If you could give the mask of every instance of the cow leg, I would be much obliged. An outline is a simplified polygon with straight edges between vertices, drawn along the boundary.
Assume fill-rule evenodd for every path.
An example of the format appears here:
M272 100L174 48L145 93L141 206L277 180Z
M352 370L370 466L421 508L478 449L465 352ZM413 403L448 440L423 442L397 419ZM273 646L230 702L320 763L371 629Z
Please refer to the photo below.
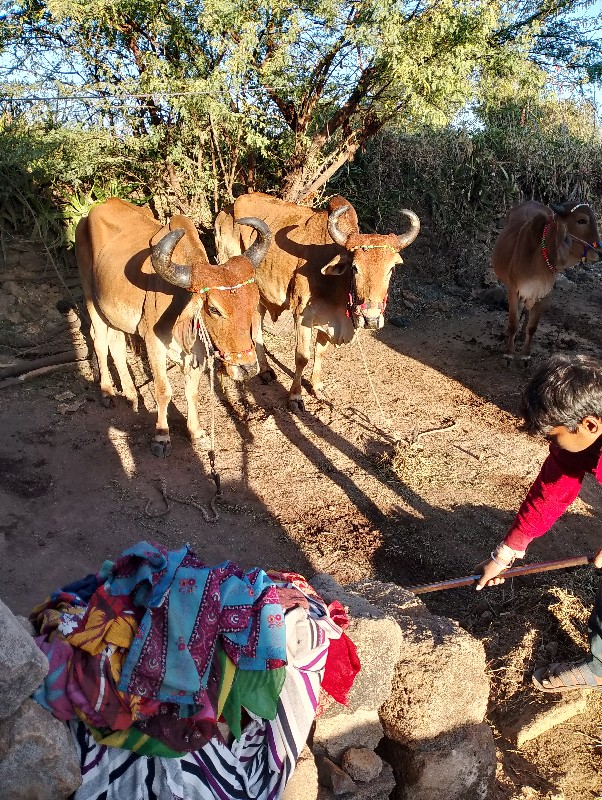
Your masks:
M111 333L108 325L101 317L92 301L86 301L86 305L89 313L91 322L90 333L97 359L100 376L101 399L102 405L108 408L113 404L113 399L117 393L111 377L108 365L108 360L109 344Z
M167 416L167 411L172 395L172 390L167 375L167 349L156 336L146 338L147 353L153 376L157 409L157 418L155 434L151 443L151 450L154 455L161 458L167 457L171 452L171 444Z
M521 362L526 367L530 358L530 350L533 336L538 326L541 316L547 305L547 298L543 298L535 303L528 313L528 317L526 321L525 330L526 330L524 342L521 353Z
M109 336L108 338L109 350L115 364L120 380L123 393L127 399L131 404L134 411L138 412L138 394L130 373L127 361L126 340L123 332L113 329L109 329Z
M316 342L314 350L314 361L311 379L312 391L316 398L322 400L324 399L322 375L322 360L326 350L330 342L328 335L323 331L318 331L316 337Z
M202 449L209 449L210 443L205 430L201 427L198 412L198 405L199 387L201 375L201 369L198 367L189 369L185 375L185 393L187 404L187 426L190 438L194 445Z
M263 332L264 320L267 309L261 303L257 312L255 312L253 322L253 338L255 342L257 356L259 368L259 376L262 382L266 384L276 380L276 375L273 369L268 365L263 338Z
M519 301L518 292L509 286L508 295L508 302L509 306L507 332L506 349L505 359L509 365L513 358L515 350L515 340L519 325Z
M296 318L295 323L296 330L295 373L294 379L289 392L288 408L292 411L304 411L305 409L302 397L302 374L310 359L311 354L312 328L302 324L299 318Z

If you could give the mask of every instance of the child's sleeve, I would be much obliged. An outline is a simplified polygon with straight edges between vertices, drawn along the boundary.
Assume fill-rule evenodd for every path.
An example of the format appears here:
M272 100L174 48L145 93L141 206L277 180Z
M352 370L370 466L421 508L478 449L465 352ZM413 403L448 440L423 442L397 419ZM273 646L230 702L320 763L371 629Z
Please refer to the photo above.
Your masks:
M579 494L586 470L579 464L578 454L568 453L552 445L539 474L521 505L512 525L503 542L519 553L524 552L531 541L547 532Z

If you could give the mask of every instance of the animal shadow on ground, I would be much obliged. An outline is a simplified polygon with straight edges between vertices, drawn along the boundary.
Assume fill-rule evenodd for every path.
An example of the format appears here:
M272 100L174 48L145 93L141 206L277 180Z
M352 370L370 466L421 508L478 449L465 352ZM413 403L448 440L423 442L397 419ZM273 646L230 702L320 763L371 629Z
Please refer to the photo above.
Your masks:
M227 457L218 449L217 471L221 473L222 496L215 505L219 518L214 524L205 520L203 510L209 511L215 492L207 452L195 450L188 437L185 418L174 403L170 407L170 420L173 424L173 453L168 459L157 459L149 449L155 421L150 385L143 372L135 377L143 396L137 415L120 395L112 408L101 407L99 386L84 363L81 374L56 374L4 390L0 397L5 435L0 452L0 496L2 508L0 523L0 583L3 599L15 613L26 613L52 591L74 579L97 570L105 559L115 559L123 549L145 538L176 549L186 542L210 565L230 558L246 570L254 566L292 569L305 574L313 574L308 559L245 480L246 453L253 441L240 437ZM163 500L163 486L169 494L168 505Z

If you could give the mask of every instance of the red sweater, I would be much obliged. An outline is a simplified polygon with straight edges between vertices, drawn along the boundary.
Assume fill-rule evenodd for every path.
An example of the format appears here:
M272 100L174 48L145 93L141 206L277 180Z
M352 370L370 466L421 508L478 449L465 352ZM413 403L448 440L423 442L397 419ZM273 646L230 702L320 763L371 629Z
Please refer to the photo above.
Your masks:
M583 451L575 453L569 452L551 443L549 454L520 508L510 529L504 540L507 545L519 552L524 551L533 539L545 534L578 496L586 472L592 473L602 485L602 437L599 437L590 447Z

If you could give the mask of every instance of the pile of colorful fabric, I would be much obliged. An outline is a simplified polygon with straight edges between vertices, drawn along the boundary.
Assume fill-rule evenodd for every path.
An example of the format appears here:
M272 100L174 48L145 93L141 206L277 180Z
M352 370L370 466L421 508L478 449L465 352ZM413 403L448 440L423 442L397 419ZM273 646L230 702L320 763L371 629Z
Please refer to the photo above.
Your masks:
M257 568L246 572L230 561L209 568L186 546L175 552L144 541L123 552L116 562L105 562L98 573L59 589L29 616L40 635L35 639L50 663L47 679L33 695L38 702L70 726L80 756L83 781L73 800L224 800L228 798L275 800L281 796L316 714L331 699L343 703L360 667L355 648L343 631L349 620L338 602L327 606L302 577L293 573L265 572Z

